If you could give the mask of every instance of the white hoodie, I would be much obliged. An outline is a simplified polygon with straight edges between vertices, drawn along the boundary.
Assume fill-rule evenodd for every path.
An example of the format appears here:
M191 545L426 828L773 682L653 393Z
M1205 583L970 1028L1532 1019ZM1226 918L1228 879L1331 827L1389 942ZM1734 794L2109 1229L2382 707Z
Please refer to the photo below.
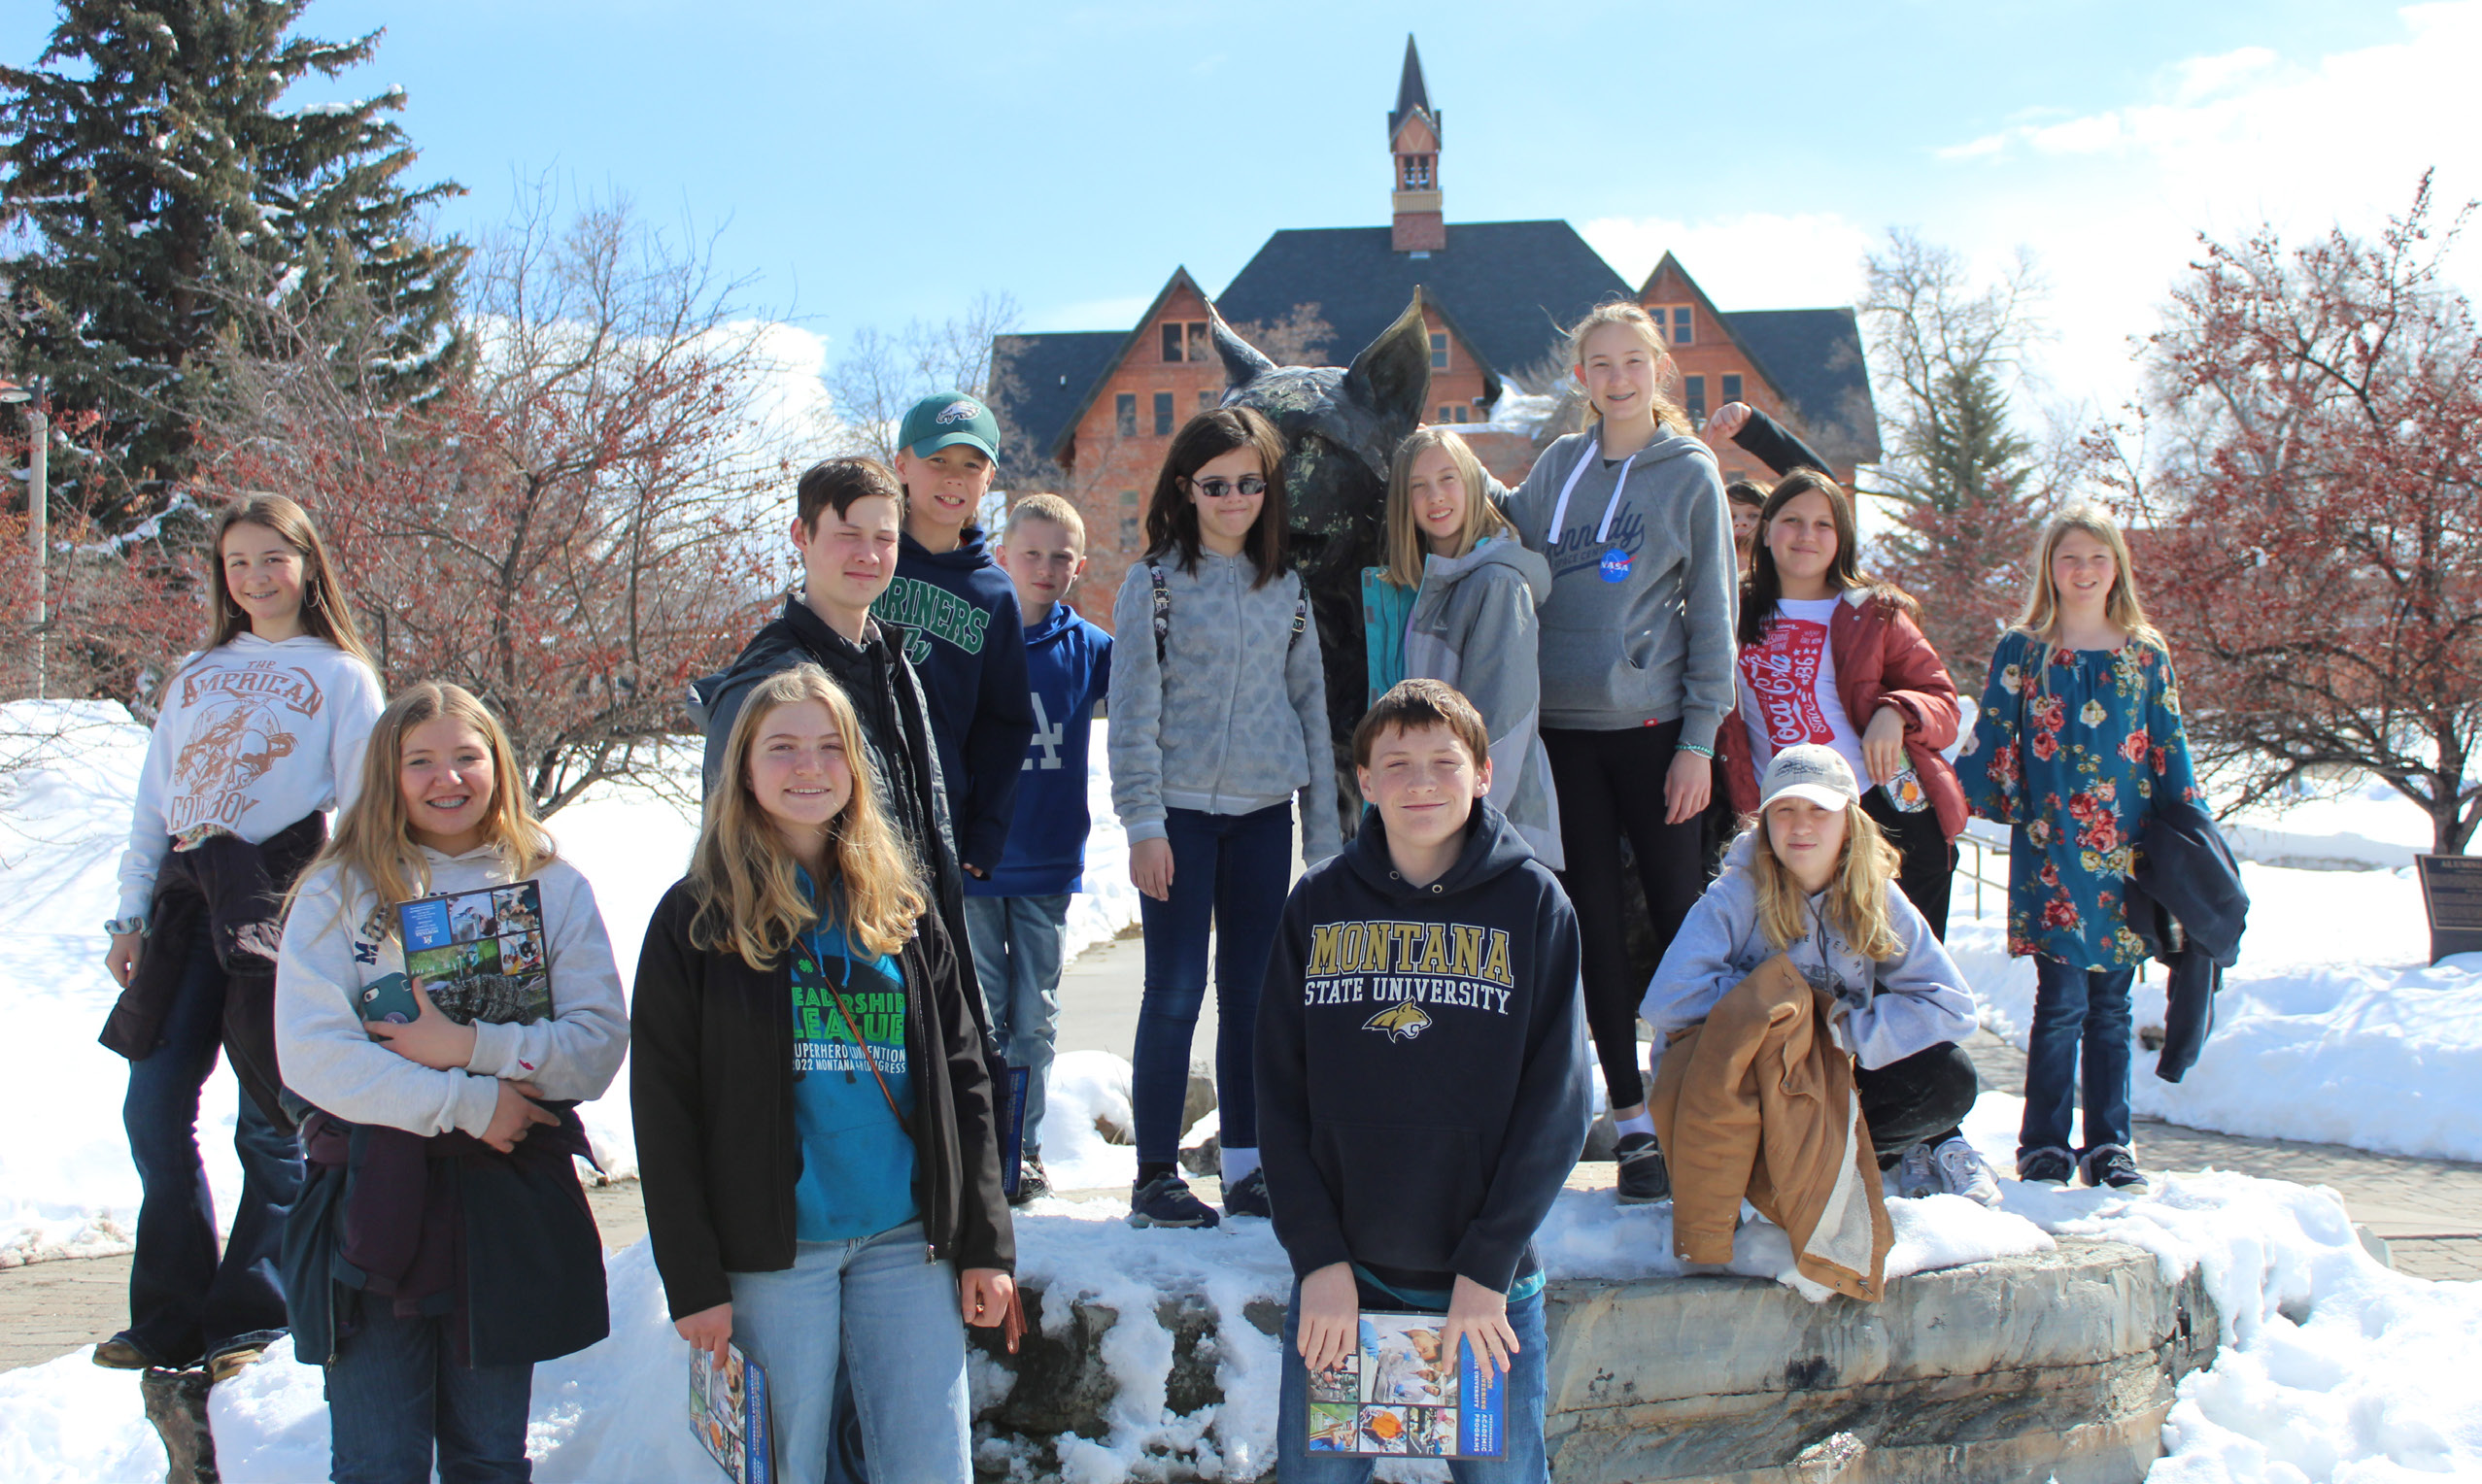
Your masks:
M145 917L169 838L202 826L217 826L255 845L315 811L328 811L351 801L357 789L369 731L385 705L381 683L367 664L324 639L305 635L274 643L248 633L182 663L166 689L139 780L129 845L120 861L118 918Z
M405 972L400 936L369 930L375 903L366 886L357 883L350 907L340 900L341 868L329 862L307 874L288 919L277 972L275 1013L279 1062L287 1088L322 1110L347 1122L392 1127L427 1136L455 1129L479 1137L497 1107L497 1079L527 1082L552 1100L588 1100L603 1095L616 1074L627 1049L629 1017L611 948L591 886L573 866L557 859L538 871L554 1013L550 1019L523 1026L477 1023L475 1048L464 1069L435 1070L407 1059L368 1036L357 1007L363 987ZM486 846L453 858L425 849L431 894L506 884L514 878L497 848Z

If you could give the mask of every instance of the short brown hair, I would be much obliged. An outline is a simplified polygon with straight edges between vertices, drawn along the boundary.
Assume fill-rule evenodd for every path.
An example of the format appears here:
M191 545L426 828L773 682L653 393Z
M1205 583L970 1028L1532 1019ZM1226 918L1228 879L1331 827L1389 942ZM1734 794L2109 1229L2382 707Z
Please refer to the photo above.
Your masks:
M832 508L841 520L860 499L874 496L892 498L901 510L905 501L902 487L892 471L872 457L851 456L828 459L812 466L800 477L797 491L797 515L805 529L815 534L817 518L823 509Z
M1073 504L1058 494L1039 492L1025 496L1008 509L1002 535L1003 541L1012 536L1025 520L1042 520L1059 525L1071 532L1081 550L1085 547L1087 537L1082 517Z
M1728 503L1763 510L1770 492L1767 487L1756 480L1745 477L1737 477L1725 484L1724 490Z
M1374 703L1356 727L1351 740L1355 766L1369 767L1379 734L1391 728L1401 732L1444 725L1464 745L1478 769L1488 757L1490 736L1479 711L1468 698L1443 681L1416 677L1400 682Z

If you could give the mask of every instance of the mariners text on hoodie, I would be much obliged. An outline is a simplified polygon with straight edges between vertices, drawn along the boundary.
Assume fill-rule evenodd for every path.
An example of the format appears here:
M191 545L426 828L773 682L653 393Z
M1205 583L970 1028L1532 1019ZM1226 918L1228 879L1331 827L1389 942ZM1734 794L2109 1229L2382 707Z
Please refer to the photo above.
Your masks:
M1531 1240L1581 1151L1591 1112L1576 920L1563 891L1495 808L1478 801L1457 862L1438 881L1416 888L1395 870L1376 810L1342 855L1309 869L1288 899L1264 986L1255 1033L1260 1149L1278 1236L1300 1276L1349 1260L1399 1293L1448 1291L1459 1274L1503 1294L1540 1270Z
M871 608L875 617L907 629L906 654L924 689L930 725L948 793L959 859L987 871L1003 858L1025 749L1035 724L1031 716L1021 618L1012 583L987 553L983 531L968 525L956 549L934 554L908 534L901 537L897 577Z

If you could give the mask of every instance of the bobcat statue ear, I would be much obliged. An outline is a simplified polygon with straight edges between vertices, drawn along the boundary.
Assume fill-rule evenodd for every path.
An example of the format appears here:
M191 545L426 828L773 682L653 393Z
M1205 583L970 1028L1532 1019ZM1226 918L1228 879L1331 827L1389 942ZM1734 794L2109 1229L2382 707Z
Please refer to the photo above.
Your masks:
M1210 303L1210 332L1227 376L1228 388L1236 388L1244 387L1265 373L1278 369L1272 360L1234 332Z
M1398 437L1418 425L1429 399L1431 357L1429 337L1423 315L1421 290L1417 287L1405 312L1357 355L1343 377L1343 398L1375 414L1384 424L1399 429Z

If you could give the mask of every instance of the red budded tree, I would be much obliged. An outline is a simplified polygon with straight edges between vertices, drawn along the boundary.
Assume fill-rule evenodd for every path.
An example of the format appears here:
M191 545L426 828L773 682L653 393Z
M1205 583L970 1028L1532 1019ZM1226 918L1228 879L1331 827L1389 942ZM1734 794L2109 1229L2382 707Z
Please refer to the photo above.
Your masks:
M2181 661L2188 727L2202 761L2241 803L2356 771L2382 779L2431 816L2435 851L2462 854L2482 819L2475 752L2482 739L2482 351L2468 300L2440 278L2440 259L2464 217L2436 235L2427 176L2409 212L2370 242L2337 231L2308 246L2289 248L2269 229L2231 246L2212 242L2177 290L2154 348L2152 423L2170 428L2175 446L2141 478L2125 463L2120 483L2146 523L2141 567L2148 602Z

